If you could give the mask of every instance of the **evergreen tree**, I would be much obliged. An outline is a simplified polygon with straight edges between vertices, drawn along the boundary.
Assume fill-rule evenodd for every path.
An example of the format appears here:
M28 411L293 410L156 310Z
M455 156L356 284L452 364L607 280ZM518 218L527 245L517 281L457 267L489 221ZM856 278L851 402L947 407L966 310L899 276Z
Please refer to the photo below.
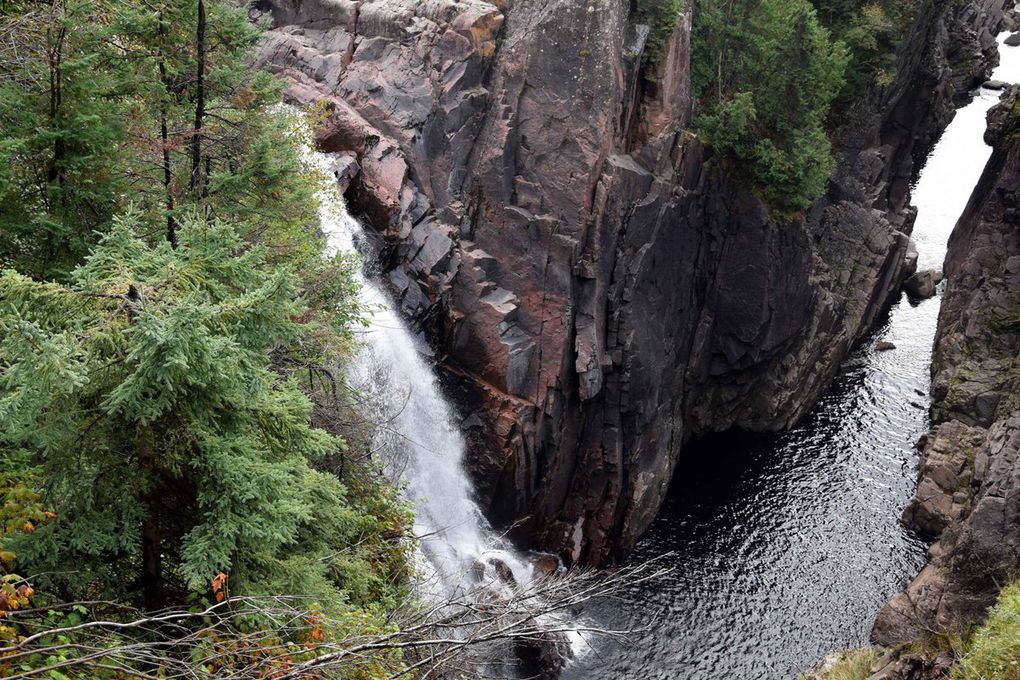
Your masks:
M1 18L4 38L0 43L0 265L14 266L35 277L64 277L88 250L94 230L106 224L117 210L118 197L129 187L119 165L118 146L123 137L126 114L124 64L117 60L105 43L110 6L102 0L55 0L51 3L17 3Z
M819 24L814 9L804 0L709 0L699 6L695 21L692 73L693 86L700 99L696 128L717 151L732 154L748 168L766 199L783 208L797 210L807 206L822 192L833 162L823 123L830 105L843 86L848 53L843 43L832 41L827 30Z
M145 177L142 208L154 221L157 215L166 222L166 239L174 243L176 218L200 205L203 211L238 225L241 232L267 238L266 229L274 229L273 238L295 244L303 241L292 234L311 221L314 202L308 185L295 171L299 164L292 145L278 143L284 132L282 120L271 108L280 101L280 84L265 71L251 68L251 53L261 34L261 27L250 22L243 6L204 0L162 0L121 9L114 17L113 30L121 39L121 48L134 69L133 81L141 85L129 127L130 153L137 174Z
M294 144L279 143L286 135L286 121L271 108L280 100L280 85L268 72L251 68L251 54L263 28L250 22L244 6L214 0L159 0L142 4L112 0L56 0L48 4L18 6L1 19L7 40L0 52L0 261L36 278L63 280L129 202L141 212L139 235L148 240L164 238L175 244L178 217L198 210L233 224L250 239L274 240L280 253L303 249L311 257L304 231L315 215L311 187L300 174Z
M335 604L342 601L344 567L333 556L365 529L337 479L309 465L341 447L342 441L309 425L311 404L294 383L271 370L271 354L301 341L314 330L294 272L271 264L268 247L246 245L233 228L214 221L181 219L178 249L165 242L152 247L134 236L136 215L118 221L67 285L35 282L10 270L0 277L0 432L5 458L35 451L44 478L43 501L59 518L28 535L17 535L7 545L33 573L47 572L42 582L79 596L95 589L140 600L150 609L181 600L187 591L204 591L219 572L229 573L234 592L290 592L281 583Z

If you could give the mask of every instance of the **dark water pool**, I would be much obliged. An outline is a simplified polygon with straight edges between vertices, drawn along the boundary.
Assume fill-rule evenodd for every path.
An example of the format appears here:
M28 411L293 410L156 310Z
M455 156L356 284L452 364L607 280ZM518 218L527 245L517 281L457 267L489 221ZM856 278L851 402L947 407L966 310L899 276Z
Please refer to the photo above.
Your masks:
M594 639L591 650L566 670L567 680L615 678L780 680L795 677L835 650L867 644L873 617L886 600L900 590L922 565L926 545L898 521L916 482L916 441L928 428L929 365L939 305L938 297L915 305L904 298L894 306L882 328L846 361L840 374L808 418L795 429L773 436L731 435L708 439L685 450L666 505L633 556L637 561L667 554L675 570L666 578L631 588L626 602L601 602L583 614L596 624L618 628L649 628L630 636L625 645ZM982 141L986 113L1000 93L979 89L972 103L960 110L931 155L915 187L914 202L919 211L914 233L922 269L941 266L948 238L991 151ZM1001 63L992 77L1010 82L1020 82L1020 49L1001 46L1006 33L999 36ZM897 348L880 353L873 348L877 340L891 341Z
M567 678L790 678L837 648L866 644L873 615L921 566L926 545L897 521L913 490L917 457L914 444L927 427L928 362L938 300L930 300L913 307L905 298L897 305L878 336L896 343L897 349L880 353L867 346L856 352L812 414L796 429L774 436L731 435L712 438L688 448L663 511L637 549L634 559L641 560L669 553L674 570L667 578L632 589L627 603L601 603L587 613L592 619L618 627L651 627L633 636L625 646L600 642L568 671Z

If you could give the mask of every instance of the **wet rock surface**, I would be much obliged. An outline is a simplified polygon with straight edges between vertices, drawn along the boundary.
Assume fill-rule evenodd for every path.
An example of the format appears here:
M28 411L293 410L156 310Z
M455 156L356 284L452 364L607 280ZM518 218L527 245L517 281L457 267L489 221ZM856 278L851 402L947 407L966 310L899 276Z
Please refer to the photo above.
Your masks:
M935 270L925 270L914 273L905 280L903 286L907 293L912 297L920 299L929 298L935 296L937 285L942 281L943 277L942 272Z
M1020 389L1017 359L1020 347L1020 239L1020 215L1017 208L1020 183L1020 146L1015 138L1020 125L1014 112L1016 90L990 112L987 138L994 150L973 196L951 237L945 268L947 282L940 314L933 363L934 429L923 441L923 460L917 494L905 518L940 539L929 550L929 562L909 586L885 607L874 626L873 637L878 643L893 645L937 631L958 633L982 617L1020 563Z
M472 446L470 463L484 504L497 522L515 525L522 543L556 552L569 561L597 563L624 555L656 515L685 442L695 435L737 427L763 431L787 427L807 411L852 346L865 335L915 265L910 256L909 184L916 166L952 115L954 101L987 76L1001 8L928 1L897 58L897 80L877 93L841 134L839 163L825 196L803 215L777 220L725 159L713 158L688 131L690 11L671 37L655 74L642 73L641 58L648 27L630 25L626 3L570 4L522 0L510 6L448 0L273 0L274 27L263 48L263 59L292 83L287 96L323 112L316 142L325 150L352 154L360 168L346 191L351 208L381 234L381 266L399 303L434 345L451 392L463 405Z

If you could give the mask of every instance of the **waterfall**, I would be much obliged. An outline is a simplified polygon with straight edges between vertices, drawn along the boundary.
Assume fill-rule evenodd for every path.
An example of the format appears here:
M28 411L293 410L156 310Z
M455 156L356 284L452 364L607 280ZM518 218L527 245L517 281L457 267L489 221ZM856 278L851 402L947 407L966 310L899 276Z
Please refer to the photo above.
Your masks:
M376 425L371 446L382 458L388 474L415 508L415 534L419 539L419 572L424 574L424 589L434 597L455 595L468 585L475 587L480 579L496 585L506 581L504 568L509 568L515 582L523 584L531 581L533 568L518 556L510 545L489 526L472 496L472 486L464 468L465 440L457 425L457 417L443 395L435 375L420 353L416 340L390 304L387 296L377 283L359 271L359 303L370 315L357 354L349 363L348 383L365 400L361 415ZM327 255L357 252L356 245L363 233L362 226L347 210L334 175L337 156L306 149L303 160L322 180L319 208L320 228L327 240Z
M992 152L992 148L983 142L987 113L1000 99L1001 91L979 87L973 93L973 100L959 109L933 149L912 190L912 202L919 212L915 223L921 226L912 233L919 253L918 269L941 268L950 236L971 195ZM1004 45L1011 32L1005 31L997 35L999 62L991 74L991 79L1012 84L1020 82L1020 48Z

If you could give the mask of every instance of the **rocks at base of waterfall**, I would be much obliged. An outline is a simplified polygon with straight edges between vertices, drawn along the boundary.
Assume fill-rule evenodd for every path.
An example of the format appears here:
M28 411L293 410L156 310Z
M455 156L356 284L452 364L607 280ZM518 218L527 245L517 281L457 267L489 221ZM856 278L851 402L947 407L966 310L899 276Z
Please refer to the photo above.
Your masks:
M346 193L348 188L353 180L362 169L355 155L351 153L340 153L332 169L337 181L340 193Z
M887 351L895 349L897 347L894 343L887 341L878 341L875 345L876 351Z
M469 569L468 574L473 582L480 583L484 583L490 567L495 578L494 583L510 586L517 586L517 581L512 569L506 561L498 557L487 555L474 561Z
M517 585L517 581L511 568L505 561L497 558L490 558L489 562L492 566L498 577L503 583L513 586Z
M522 677L533 678L540 680L558 680L567 662L574 656L567 637L564 633L543 631L535 635L531 635L525 638L515 638L513 642L514 651L519 663ZM541 628L540 624L535 627Z
M1012 34L1005 39L1004 44L1008 46L1020 46L1020 31Z
M526 555L525 558L532 566L534 576L538 578L549 577L554 576L564 571L565 568L560 558L556 555L550 553L540 552L533 552Z
M992 79L985 81L982 85L983 88L998 91L1004 89L1010 84L1004 81Z
M938 285L943 279L942 271L931 269L916 272L904 281L903 287L910 296L914 298L926 299L934 296Z

